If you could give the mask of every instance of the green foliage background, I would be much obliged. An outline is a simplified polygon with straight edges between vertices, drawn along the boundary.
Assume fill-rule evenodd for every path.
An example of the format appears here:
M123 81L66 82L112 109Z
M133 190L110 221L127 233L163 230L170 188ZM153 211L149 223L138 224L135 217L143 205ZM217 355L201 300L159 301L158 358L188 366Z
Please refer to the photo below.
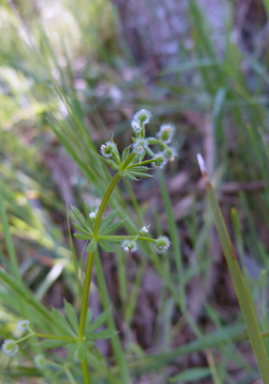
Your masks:
M134 112L142 107L150 110L155 118L148 131L155 133L161 123L169 120L177 126L176 146L179 156L166 172L158 174L163 204L160 208L149 199L137 201L133 189L135 184L126 183L119 186L110 201L110 207L118 210L119 219L124 219L125 232L133 235L144 223L144 215L149 215L154 222L150 230L156 234L166 231L172 242L172 249L167 258L157 258L150 247L144 246L140 260L127 260L120 247L116 248L116 275L119 297L111 303L122 325L120 335L133 381L140 382L147 376L155 383L177 382L234 383L252 383L260 377L248 344L235 341L245 338L242 315L237 310L231 313L217 305L219 292L212 290L203 303L201 313L206 322L194 320L188 300L188 287L197 279L199 289L203 290L214 265L216 248L212 247L216 235L209 206L197 183L200 177L195 154L204 151L208 167L241 263L246 284L255 306L261 331L268 331L268 229L269 225L268 142L268 54L253 50L250 55L242 50L232 40L233 2L230 2L230 14L227 20L225 52L220 56L216 51L205 16L193 0L189 1L189 15L193 45L191 51L182 49L179 64L161 71L148 87L143 70L135 66L120 30L117 11L108 0L46 1L42 6L34 2L21 1L14 5L22 20L22 25L6 1L0 0L0 124L1 228L0 243L1 277L0 300L0 333L2 338L18 338L17 321L28 317L37 328L47 332L57 332L57 323L49 309L51 288L60 281L62 296L73 303L76 313L80 313L82 248L73 241L68 228L70 200L63 198L71 193L72 204L83 210L84 200L94 202L104 194L111 177L107 168L96 155L101 144L113 136L121 150L130 144L130 121ZM5 383L33 382L46 383L55 382L55 377L63 383L82 382L79 363L68 363L64 369L54 366L41 370L37 369L32 358L41 351L39 344L28 344L11 360L1 353L1 380ZM133 335L137 332L132 327L144 276L153 267L162 281L160 298L157 306L152 351L146 351ZM111 353L106 360L97 353L90 362L94 383L120 383L119 367ZM188 176L188 193L192 205L177 219L177 195L169 197L169 180L184 171ZM59 159L70 159L72 178L67 191L65 181L51 171ZM191 112L193 117L208 116L209 128L204 124L200 130L187 117ZM100 268L96 288L104 309L110 306L109 298L100 293L101 275ZM227 198L222 187L231 182L237 182L233 198ZM178 338L187 326L191 336L181 347ZM65 361L64 354L56 352L51 359L62 367ZM143 191L156 187L153 180L139 183ZM128 270L135 266L135 273L130 288ZM198 352L201 357L197 367L191 358ZM191 262L185 255L186 243L191 252ZM179 234L184 230L186 234L182 247ZM48 157L56 161L48 167ZM186 77L198 79L189 84ZM114 328L111 317L107 328ZM168 222L161 219L164 210ZM17 263L23 283L17 275ZM235 208L231 218L230 207Z

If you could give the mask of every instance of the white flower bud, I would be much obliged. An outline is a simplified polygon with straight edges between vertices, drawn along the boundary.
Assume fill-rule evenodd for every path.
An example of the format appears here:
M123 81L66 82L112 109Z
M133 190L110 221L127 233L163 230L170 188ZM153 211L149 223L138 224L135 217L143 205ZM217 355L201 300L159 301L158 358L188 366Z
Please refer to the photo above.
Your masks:
M131 124L134 132L138 134L142 131L143 128L142 127L140 123L139 122L139 121L133 119Z
M170 246L170 240L165 236L161 236L156 239L156 243L154 245L155 251L160 254L164 253Z
M140 229L139 234L140 235L144 235L144 234L148 233L148 229L150 225L148 226L144 226Z
M89 215L90 219L95 220L97 215L96 212L91 212Z
M140 156L142 156L144 154L145 148L147 145L147 140L145 139L138 139L133 145L133 152Z
M106 142L105 144L101 145L100 150L101 155L105 157L111 157L113 152L117 151L116 150L116 144L113 142Z
M159 152L161 153L157 153L153 158L153 162L151 163L154 168L161 169L166 165L167 161L163 154L163 153Z
M129 252L133 252L137 251L138 247L137 248L137 243L135 241L131 240L124 240L121 245L121 247L125 250L123 251Z
M149 123L151 116L151 112L148 111L144 109L141 109L135 114L133 120L135 121L139 121L140 123L145 125L145 124Z
M175 127L171 124L165 124L163 125L162 125L158 134L157 133L157 137L165 143L170 143L174 135L175 131Z
M2 345L2 348L3 352L9 356L14 356L18 351L18 347L15 341L11 339L6 339Z
M28 320L23 320L19 322L17 326L19 330L24 330L28 329L28 327L30 323Z
M163 154L165 158L166 159L172 162L173 160L174 162L175 156L177 156L175 149L171 147L166 147L166 148L163 152Z

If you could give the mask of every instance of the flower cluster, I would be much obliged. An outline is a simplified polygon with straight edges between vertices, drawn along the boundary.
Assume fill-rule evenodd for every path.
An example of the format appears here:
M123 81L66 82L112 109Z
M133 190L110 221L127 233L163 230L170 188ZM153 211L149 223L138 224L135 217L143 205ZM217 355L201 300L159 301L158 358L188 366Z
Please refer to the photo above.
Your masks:
M161 169L166 165L168 161L174 161L176 154L175 149L169 145L172 141L175 131L174 125L166 123L161 126L156 138L151 137L146 139L145 134L145 125L149 123L152 115L147 109L140 109L134 116L131 125L134 133L132 149L134 153L138 156L140 163L146 154L150 156L152 161L151 164L154 168ZM119 158L116 144L112 140L102 145L100 149L101 156L108 158L110 157ZM149 145L157 145L161 146L161 151L155 153L150 149Z
M18 329L22 331L29 330L30 332L29 336L24 337L16 341L12 339L8 339L4 341L1 348L4 353L9 356L14 356L18 351L18 345L16 345L27 338L32 336L32 333L30 327L30 322L27 320L21 320L17 325Z
M134 238L130 240L126 240L122 241L121 245L124 251L129 252L136 252L138 248L136 239L137 240L148 240L148 238L144 237L148 232L148 230L149 226L144 226L143 228L139 230L137 236L134 236ZM161 254L166 252L170 246L170 240L165 236L161 236L154 240L153 239L150 241L154 242L154 248L157 253Z

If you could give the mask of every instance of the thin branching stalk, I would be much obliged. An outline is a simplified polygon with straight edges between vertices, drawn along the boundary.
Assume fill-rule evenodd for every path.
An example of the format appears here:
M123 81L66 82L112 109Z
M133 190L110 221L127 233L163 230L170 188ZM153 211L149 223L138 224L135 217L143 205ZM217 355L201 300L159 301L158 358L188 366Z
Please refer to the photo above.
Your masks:
M90 251L88 254L86 267L85 276L83 287L83 293L81 313L79 326L79 330L78 339L82 341L84 337L85 326L88 306L89 293L92 275L92 270L94 257L95 253ZM93 238L97 239L99 230L103 215L109 199L112 193L115 188L121 177L120 173L117 172L111 182L103 198L97 213L96 219L93 232ZM116 346L112 341L112 344L116 350L116 355L120 356L120 364L122 375L124 379L126 384L130 381L127 365L125 361L124 356L121 350L120 342L118 342ZM81 362L85 384L90 383L90 378L86 359ZM122 166L122 170L129 165L136 154L131 153Z

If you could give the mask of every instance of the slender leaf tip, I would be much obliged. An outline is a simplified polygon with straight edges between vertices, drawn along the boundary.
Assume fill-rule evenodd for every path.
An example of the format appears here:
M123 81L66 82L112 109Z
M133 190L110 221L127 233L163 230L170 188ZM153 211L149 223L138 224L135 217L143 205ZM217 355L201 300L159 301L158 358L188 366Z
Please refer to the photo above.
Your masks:
M197 157L198 163L203 177L205 181L208 184L209 183L209 179L207 170L203 157L199 152L197 155Z

